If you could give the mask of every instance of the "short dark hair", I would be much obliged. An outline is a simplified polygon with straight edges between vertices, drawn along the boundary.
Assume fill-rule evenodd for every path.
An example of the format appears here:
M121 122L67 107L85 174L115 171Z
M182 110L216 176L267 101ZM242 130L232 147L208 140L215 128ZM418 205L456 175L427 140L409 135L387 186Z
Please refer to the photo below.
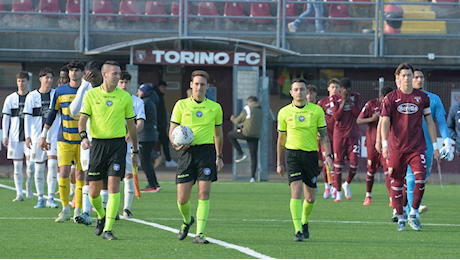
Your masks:
M167 83L164 81L160 81L158 84L158 86L163 86L167 87Z
M413 70L414 74L416 71L422 72L420 73L424 74L422 70L418 68L414 68Z
M299 78L301 77L297 78L294 78L291 82L291 86L295 83L304 83L306 87L308 85L307 81L303 78Z
M337 84L341 84L340 83L339 79L335 78L332 78L328 81L327 86L328 86L333 83Z
M206 78L206 79L209 84L209 75L206 71L202 70L196 70L192 72L191 77L191 81L193 81L194 77L197 76L201 76L205 78Z
M132 76L131 75L130 73L126 71L122 71L120 76L120 80L126 80L131 81Z
M101 69L101 65L98 61L92 60L94 61L88 61L85 66L85 70L89 71L93 69L101 70L99 69Z
M307 87L307 91L312 92L318 93L317 87L316 86L312 84L308 84Z
M60 68L60 72L63 71L68 73L69 71L68 67L66 66L68 65L65 65Z
M109 60L110 61L106 61L103 65L108 65L121 67L119 63L118 62Z
M341 88L342 87L348 89L350 89L352 86L351 80L348 78L345 77L341 79L339 84Z
M384 86L381 90L381 96L382 94L385 98L386 95L394 90L392 87L388 86Z
M413 74L414 70L414 69L412 65L408 63L401 63L397 68L395 72L395 75L399 75L401 70L410 69L412 72Z
M75 60L71 62L67 65L67 67L69 70L74 68L81 69L79 70L84 71L84 66L83 62L82 62L78 60Z
M28 80L30 80L30 79L29 75L27 71L22 71L20 72L16 75L17 80L18 79L20 79L24 78Z
M42 68L39 73L39 78L43 76L45 76L49 73L52 74L53 78L54 77L54 73L52 69L48 67L44 67L46 68Z
M258 101L257 97L253 96L249 96L247 99L247 101L256 102Z

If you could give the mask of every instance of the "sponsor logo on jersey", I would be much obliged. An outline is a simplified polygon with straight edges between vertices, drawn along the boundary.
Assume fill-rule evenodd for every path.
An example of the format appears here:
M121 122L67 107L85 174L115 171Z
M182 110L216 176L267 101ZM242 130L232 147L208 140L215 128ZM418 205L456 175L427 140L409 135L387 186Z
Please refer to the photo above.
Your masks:
M113 104L113 102L109 100L110 101L107 101L106 105L107 103L107 106L111 107Z
M121 167L120 166L119 164L114 164L113 167L114 172L115 171L119 171Z
M299 119L300 123L301 122L305 121L305 117L304 116L300 116Z
M413 114L417 112L418 112L419 109L417 105L410 103L402 103L404 104L400 104L397 108L397 111L403 114Z
M205 168L204 171L205 176L206 175L210 175L211 173L211 169L209 168Z
M397 103L401 101L400 97L399 99L396 99L395 102Z
M197 111L196 114L197 117L202 117L203 115L204 114L200 111Z

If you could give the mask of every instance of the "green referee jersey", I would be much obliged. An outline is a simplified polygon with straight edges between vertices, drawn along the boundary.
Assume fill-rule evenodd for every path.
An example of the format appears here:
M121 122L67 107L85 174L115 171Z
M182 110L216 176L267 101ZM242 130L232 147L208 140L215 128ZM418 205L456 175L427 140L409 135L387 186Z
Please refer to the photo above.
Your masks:
M215 127L223 124L223 112L220 104L206 98L200 103L191 98L182 99L176 102L171 117L171 123L178 125L184 125L190 127L194 134L194 139L191 145L213 144L214 142Z
M125 137L127 132L125 124L125 120L135 119L135 117L131 95L127 92L116 87L112 93L107 92L100 86L88 91L85 95L83 101L83 107L81 113L90 117L90 133L93 138L102 139L109 139Z
M317 139L318 129L326 127L325 116L323 109L319 106L315 104L307 102L303 108L298 108L292 103L280 109L278 116L278 131L287 133L285 148L293 150L314 151L318 151L318 143Z

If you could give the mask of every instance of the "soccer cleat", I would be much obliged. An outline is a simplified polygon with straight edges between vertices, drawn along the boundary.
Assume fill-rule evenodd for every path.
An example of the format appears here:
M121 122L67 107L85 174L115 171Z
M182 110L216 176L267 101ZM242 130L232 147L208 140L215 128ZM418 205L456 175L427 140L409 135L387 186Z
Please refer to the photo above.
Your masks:
M290 22L292 23L288 23L288 28L290 32L295 32L297 31L297 27L294 22Z
M337 191L336 188L332 187L331 187L330 191L331 195L331 199L335 199L337 195Z
M335 202L341 202L342 200L342 195L341 191L337 191L336 193L336 197L334 201Z
M102 234L105 224L106 219L105 216L101 219L97 218L96 224L95 227L95 233L98 237L99 236Z
M235 158L235 162L238 163L246 159L247 157L247 155L243 153L244 154L239 155Z
M199 233L201 234L196 235L194 239L193 238L193 243L202 244L209 244L209 242L203 234L204 233Z
M39 199L37 203L37 204L33 207L37 209L38 208L44 208L45 206L45 200L43 199Z
M57 223L62 223L66 221L70 220L71 217L69 212L65 212L64 210L60 212L58 216L59 217L55 219L56 224Z
M140 192L143 193L156 193L156 189L157 189L156 187L148 186L147 187L141 190Z
M323 196L324 199L328 199L330 196L330 188L325 188L325 190Z
M188 224L184 222L181 227L178 234L178 239L181 240L185 239L187 237L189 229L193 224L195 220L193 216L191 216L191 220Z
M17 195L15 199L12 200L13 202L24 201L24 197L21 195Z
M117 237L114 236L112 232L113 231L105 231L103 234L102 238L106 240L117 240Z
M419 211L420 215L422 213L424 213L428 211L428 207L424 205L422 205L419 207Z
M256 182L255 178L251 178L250 181L250 183L255 183Z
M166 161L165 164L165 166L169 168L173 168L178 166L177 162L175 162L175 161L171 159L170 161Z
M397 231L406 231L406 225L405 221L400 221L399 220L398 225Z
M420 231L421 229L421 225L420 225L416 216L417 215L409 215L408 220L408 222L412 229L416 231Z
M158 186L153 193L158 193L161 189L162 191L162 187L160 186Z
M307 223L302 225L302 233L304 238L307 239L308 239L310 235L309 233L308 222Z
M391 219L392 222L398 222L398 218L396 214L397 213L393 213L393 215Z
M363 203L363 205L367 206L371 205L372 197L366 197Z
M55 202L53 198L49 198L51 199L48 199L46 203L46 207L51 208L59 208L59 205Z
M120 220L120 217L119 212L118 210L115 218L115 220Z
M123 211L123 218L126 219L131 219L132 217L132 213L129 211L131 210L125 209Z
M301 232L299 232L301 231L297 232L293 241L296 242L302 242L304 238Z
M352 198L352 196L349 185L347 182L344 182L342 185L342 187L344 191L345 198L348 200L351 200Z
M85 212L81 214L74 217L74 221L77 223L87 225L85 226L90 226L92 224L92 220L89 214L90 213Z

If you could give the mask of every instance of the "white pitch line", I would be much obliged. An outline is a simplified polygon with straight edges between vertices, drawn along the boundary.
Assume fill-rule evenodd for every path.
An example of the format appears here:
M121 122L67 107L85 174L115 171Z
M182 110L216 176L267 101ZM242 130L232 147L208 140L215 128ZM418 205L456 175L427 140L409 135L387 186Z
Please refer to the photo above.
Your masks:
M243 253L250 256L261 259L277 259L272 257L259 253L249 248L236 245L225 242L220 240L207 237L207 240L215 244L222 246L226 248L234 249ZM138 219L133 218L127 220L141 224L147 225L161 229L167 231L178 234L179 230L166 226L159 224ZM0 219L32 219L36 220L41 219L49 219L47 218L4 218L0 217ZM15 188L7 185L0 184L0 187L12 190L15 190ZM188 235L195 238L195 235L190 233ZM35 197L39 194L34 193ZM58 198L56 201L60 201ZM49 196L44 196L47 197Z

